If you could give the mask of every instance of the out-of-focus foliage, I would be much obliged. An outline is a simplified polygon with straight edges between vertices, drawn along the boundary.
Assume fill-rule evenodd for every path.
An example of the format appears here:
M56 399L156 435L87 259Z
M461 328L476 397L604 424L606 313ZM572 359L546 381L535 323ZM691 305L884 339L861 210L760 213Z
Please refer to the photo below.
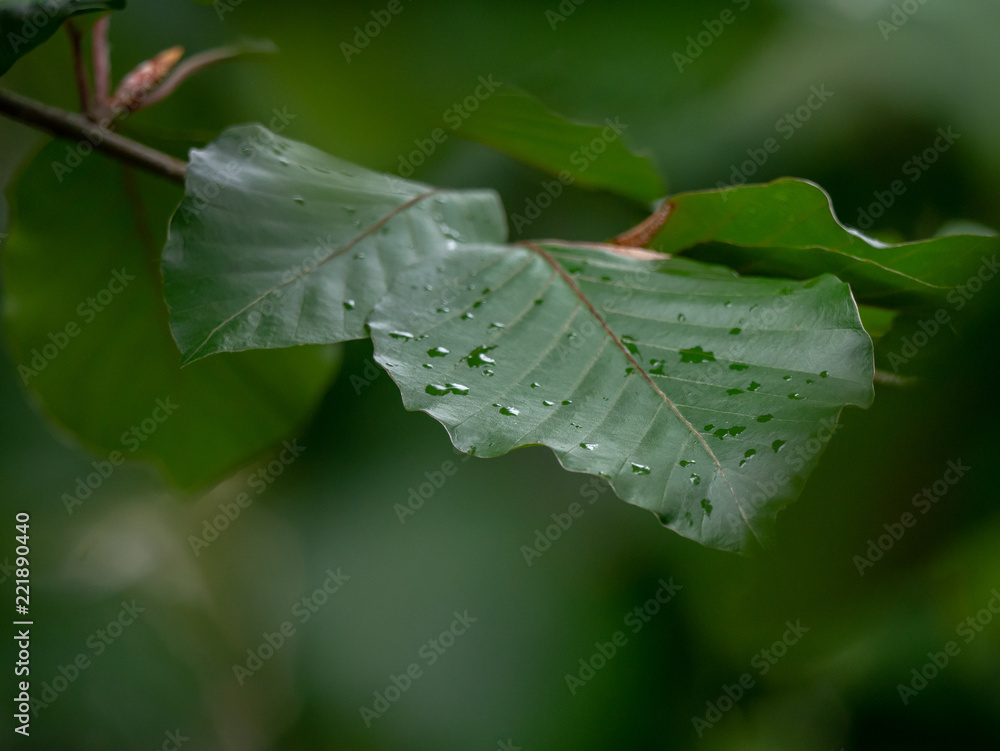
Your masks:
M0 46L0 75L5 74L17 60L36 48L59 30L64 21L78 15L100 11L119 10L125 8L125 0L3 0L0 4L0 32L3 42Z
M143 467L122 466L69 516L61 500L101 457L63 443L27 397L9 359L0 373L2 519L11 521L0 559L10 554L14 511L32 511L33 681L52 683L80 653L92 662L31 724L37 746L79 749L158 748L178 728L187 748L374 749L567 748L848 749L989 747L997 735L1000 624L988 609L1000 584L1000 527L990 469L997 450L994 339L998 282L981 266L950 300L899 319L877 344L877 364L908 386L879 385L870 411L850 410L799 501L779 517L779 550L752 561L698 547L577 476L559 472L549 451L532 447L492 461L456 457L439 425L401 408L398 390L373 362L369 343L349 344L340 375L295 451L285 448L197 497L175 498ZM585 122L620 117L631 146L649 149L676 191L792 176L813 180L829 191L842 220L890 242L928 237L953 218L1000 226L997 123L1000 55L993 40L1000 8L977 0L922 4L896 24L888 0L614 4L405 4L372 36L364 28L388 5L137 0L111 21L115 69L125 70L174 43L198 50L246 36L273 38L281 54L206 72L167 101L122 122L122 132L179 156L231 124L285 117L284 134L363 165L397 173L434 127L449 135L414 172L413 180L452 187L496 187L512 215L538 216L514 228L519 236L602 240L642 220L642 206L576 185L540 201L550 176L461 139L444 114L474 91L480 74L523 87L563 115ZM65 108L76 106L66 44L60 34L10 70L3 84ZM36 146L24 128L0 121L0 169L8 175ZM904 706L898 687L951 642L960 652ZM241 686L233 672L287 620L295 631ZM701 739L694 725L746 672L754 683ZM369 728L361 716L413 662L421 673ZM620 630L626 642L573 694L565 682ZM146 611L98 655L98 635L134 599ZM339 573L351 576L313 612L300 601ZM762 653L787 632L797 640L773 666ZM439 638L465 610L477 620L461 636ZM932 150L941 127L960 135L948 151ZM671 580L682 587L654 615L655 597ZM812 86L834 92L817 110L808 105ZM770 138L781 147L759 165L752 159ZM547 534L556 540L527 566L524 547L544 548ZM574 502L582 511L565 530L558 525ZM430 664L427 642L452 644ZM904 512L916 521L896 540ZM810 629L795 638L786 622ZM9 713L0 730L11 738Z

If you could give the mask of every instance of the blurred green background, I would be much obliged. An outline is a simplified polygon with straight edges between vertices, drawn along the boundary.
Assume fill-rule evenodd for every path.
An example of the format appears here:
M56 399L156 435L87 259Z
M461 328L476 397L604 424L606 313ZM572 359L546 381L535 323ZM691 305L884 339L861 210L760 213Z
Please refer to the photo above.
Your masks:
M391 379L372 368L369 341L348 343L338 375L299 441L307 449L198 556L189 543L273 456L195 494L180 494L147 465L123 467L70 516L60 499L97 460L43 416L6 353L0 366L0 560L13 557L14 513L32 513L32 681L36 691L83 653L91 662L31 724L30 747L72 749L167 749L179 732L185 749L750 749L787 750L997 748L1000 735L1000 621L987 607L1000 585L1000 518L994 508L998 413L996 339L1000 282L991 282L902 371L917 379L905 386L880 386L870 411L850 410L800 500L780 516L780 547L768 557L747 559L704 549L660 527L654 517L603 492L592 505L590 478L561 471L548 449L530 448L490 461L455 456L444 430L426 415L406 413ZM906 24L887 32L895 5L881 0L746 0L708 3L508 2L502 5L411 1L348 63L340 48L386 4L226 1L203 7L184 0L134 0L110 25L117 74L178 42L192 52L244 38L271 38L281 53L220 65L186 84L169 101L126 120L122 132L181 157L231 123L270 120L275 107L295 115L283 134L388 173L487 75L526 88L562 114L584 121L620 117L630 146L651 154L675 191L715 187L776 132L782 147L751 178L759 182L786 175L813 179L831 192L837 214L849 225L897 179L908 188L870 229L881 237L929 237L956 218L1000 227L1000 46L1000 5L989 0L907 1ZM511 214L539 193L545 175L453 135L413 177L442 186L497 188ZM570 187L524 234L582 239L606 238L641 220L647 208L607 194ZM3 86L75 110L67 40L60 33L4 77ZM47 138L0 120L0 176L9 183ZM586 512L529 568L520 549L574 501ZM908 510L918 522L861 576L854 560ZM287 620L296 632L240 686L232 670ZM961 652L905 706L897 690L952 640ZM423 672L369 728L360 711L413 663ZM573 695L565 680L621 629L628 642ZM635 634L623 619L672 577L683 589ZM903 170L949 126L961 138L914 183ZM910 500L947 473L949 459L971 468L925 515ZM775 124L806 102L814 85L834 94L786 141ZM450 460L458 469L402 523L395 509ZM700 738L695 724L746 672L755 682ZM455 610L477 619L432 665L420 650L452 625ZM350 577L305 623L295 604L323 585L328 569ZM674 59L726 9L735 19L681 71ZM755 656L781 638L790 620L809 629L765 674ZM95 637L132 600L145 611L108 644ZM902 322L880 345L880 360L898 348L928 311ZM0 723L0 747L19 747L8 702ZM13 598L13 575L0 582L5 603ZM979 629L955 631L978 612ZM4 674L16 659L7 639Z

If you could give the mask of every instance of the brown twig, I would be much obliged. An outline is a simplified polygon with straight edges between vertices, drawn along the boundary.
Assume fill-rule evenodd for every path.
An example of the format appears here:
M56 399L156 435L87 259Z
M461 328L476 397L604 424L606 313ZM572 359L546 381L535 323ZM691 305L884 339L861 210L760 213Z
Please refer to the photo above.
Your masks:
M666 201L651 215L638 225L617 236L613 240L614 244L621 246L642 247L646 246L660 230L669 218L675 207L672 201Z
M102 111L109 108L110 86L111 77L110 48L108 38L110 16L104 16L95 22L92 31L92 62L97 110Z
M0 113L10 118L61 138L88 143L93 149L177 183L184 184L188 164L182 161L94 124L83 116L52 107L0 88Z
M140 105L141 108L148 107L162 100L171 94L185 80L199 71L214 64L245 54L249 51L254 51L242 47L230 46L207 51L193 55L176 67L172 74L168 77L157 87L143 98Z
M80 111L90 119L92 115L92 104L87 77L87 73L83 57L81 41L81 33L72 21L66 21L65 26L69 37L73 61L74 72L80 103Z
M140 64L122 79L110 100L110 105L113 111L129 110L134 111L141 109L149 96L160 84L183 56L183 47L176 46L161 52Z

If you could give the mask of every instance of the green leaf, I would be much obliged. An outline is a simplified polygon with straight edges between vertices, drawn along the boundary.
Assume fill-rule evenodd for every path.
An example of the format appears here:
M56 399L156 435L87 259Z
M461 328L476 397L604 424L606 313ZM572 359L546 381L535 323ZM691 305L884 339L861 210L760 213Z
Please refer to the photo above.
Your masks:
M184 200L174 216L163 258L165 294L173 333L187 363L215 352L281 347L304 343L327 343L366 337L364 320L397 273L416 260L436 255L459 241L504 242L507 223L495 192L437 190L424 185L379 174L282 137L256 125L230 128L205 149L192 151Z
M459 131L463 137L484 144L558 176L567 184L575 182L587 187L604 189L647 203L664 195L666 188L651 160L633 153L623 140L622 132L629 126L616 118L607 118L604 123L593 125L573 122L553 112L534 97L519 89L505 85L481 102L475 116L467 119Z
M865 238L841 225L833 213L830 197L819 187L803 180L781 179L773 183L682 194L668 199L674 210L647 246L669 254L683 253L692 258L728 265L745 274L761 274L802 279L829 272L850 283L857 300L888 307L939 303L953 287L965 283L986 256L1000 251L1000 238L968 235L958 235L890 246Z
M126 0L0 0L0 76L6 73L16 61L51 37L67 19L75 15L98 11L121 10L126 6Z
M727 269L682 259L659 260L652 252L624 248L612 253L593 245L550 245L517 247L469 246L404 271L369 319L377 358L400 387L406 408L426 411L446 426L456 447L482 457L498 456L522 445L541 444L551 447L564 468L606 477L623 499L655 512L667 527L711 547L746 552L770 545L776 513L795 498L834 429L842 405L868 406L873 398L873 350L848 286L829 275L802 282L738 277Z
M74 170L65 169L66 144L53 143L40 152L11 190L11 233L4 252L5 318L7 338L20 374L50 416L98 453L102 461L114 450L125 458L155 461L179 486L190 488L211 481L244 464L301 427L324 392L337 364L333 348L308 347L213 357L183 369L168 328L157 259L171 207L179 200L179 189L165 181L132 172L98 154L86 155Z

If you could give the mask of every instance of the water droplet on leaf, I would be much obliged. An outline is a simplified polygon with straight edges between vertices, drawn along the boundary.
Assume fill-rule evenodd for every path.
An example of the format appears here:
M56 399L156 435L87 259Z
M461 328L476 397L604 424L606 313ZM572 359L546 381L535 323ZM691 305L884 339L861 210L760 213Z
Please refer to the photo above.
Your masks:
M625 335L620 338L622 343L625 347L628 352L634 355L638 355L639 351L636 343L636 339L627 335Z
M692 348L680 350L681 362L686 363L692 363L711 362L715 361L715 357L713 353L708 351L704 351L701 346L696 346Z
M462 395L468 395L470 389L463 385L455 383L448 383L444 385L432 384L428 384L425 389L426 393L437 396L441 396L449 394Z
M496 345L492 346L480 346L476 348L468 355L463 360L471 367L479 367L485 365L491 365L495 364L495 359L489 357L486 353L496 349Z

